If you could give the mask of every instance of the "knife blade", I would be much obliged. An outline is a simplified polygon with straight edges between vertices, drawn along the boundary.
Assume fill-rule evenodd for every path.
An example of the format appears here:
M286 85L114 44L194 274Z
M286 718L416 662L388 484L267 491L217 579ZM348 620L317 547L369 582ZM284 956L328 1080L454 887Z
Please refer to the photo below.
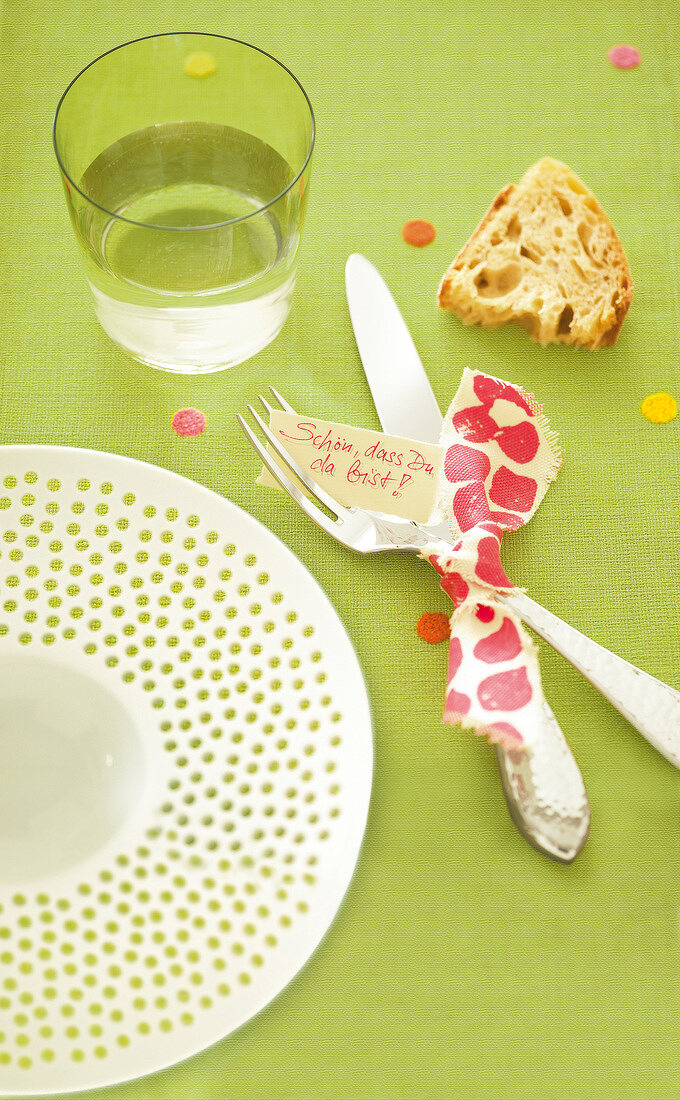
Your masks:
M442 423L442 415L408 328L384 280L373 264L360 254L352 254L347 260L345 271L347 301L359 353L383 430L390 433L431 442L439 442ZM546 701L543 737L533 751L517 752L495 746L502 786L511 818L522 835L537 850L561 862L571 862L583 848L589 831L590 808L581 773L554 715ZM447 538L443 525L440 535Z
M395 435L438 443L442 425L442 414L409 331L389 289L373 264L363 255L355 253L348 258L345 270L346 293L350 315L359 352L383 430Z

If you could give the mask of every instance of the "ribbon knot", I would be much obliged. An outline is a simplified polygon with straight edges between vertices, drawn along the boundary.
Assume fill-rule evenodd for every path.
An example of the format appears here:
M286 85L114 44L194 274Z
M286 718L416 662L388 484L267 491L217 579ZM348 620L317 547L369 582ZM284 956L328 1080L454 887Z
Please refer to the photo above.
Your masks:
M556 433L551 430L540 405L519 387L467 368L442 427L441 442L446 449L441 482L441 506L449 520L453 546L444 553L440 547L426 547L423 554L441 575L441 586L453 603L444 722L464 725L511 749L531 747L540 738L543 720L543 696L536 648L517 616L499 601L498 594L515 589L499 560L503 533L521 528L533 515L562 464Z

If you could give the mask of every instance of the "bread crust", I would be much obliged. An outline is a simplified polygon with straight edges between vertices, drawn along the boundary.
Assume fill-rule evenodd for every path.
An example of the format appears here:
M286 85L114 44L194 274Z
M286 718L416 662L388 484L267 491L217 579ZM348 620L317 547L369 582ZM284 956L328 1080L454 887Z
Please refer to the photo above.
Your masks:
M447 294L454 280L454 271L460 260L466 260L475 240L485 228L493 219L496 212L506 205L516 189L516 185L510 182L497 195L475 229L471 236L455 258L442 278L438 292L438 304L444 308L450 308L447 304Z

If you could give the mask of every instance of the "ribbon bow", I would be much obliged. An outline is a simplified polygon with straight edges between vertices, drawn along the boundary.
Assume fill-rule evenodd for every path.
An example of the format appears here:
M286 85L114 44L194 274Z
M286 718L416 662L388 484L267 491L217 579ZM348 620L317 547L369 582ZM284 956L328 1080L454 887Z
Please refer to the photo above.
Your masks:
M530 394L511 384L467 368L442 428L441 442L446 449L442 475L441 505L449 520L454 545L448 554L428 547L422 553L442 576L441 587L453 601L447 689L444 722L464 725L511 749L532 747L541 736L543 696L536 648L515 614L499 602L496 595L514 589L500 562L500 548L503 532L517 530L533 516L562 463L556 433L551 430L541 407Z

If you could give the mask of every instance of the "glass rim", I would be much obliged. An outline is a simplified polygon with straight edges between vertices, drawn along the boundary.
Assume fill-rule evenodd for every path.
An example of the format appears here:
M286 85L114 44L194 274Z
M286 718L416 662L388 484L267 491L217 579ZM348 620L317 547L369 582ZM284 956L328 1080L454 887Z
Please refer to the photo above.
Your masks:
M316 123L313 108L307 92L300 81L288 67L271 53L246 41L212 32L194 31L171 31L144 36L121 43L94 58L77 73L64 90L56 107L52 129L53 147L60 170L65 179L85 201L107 215L127 224L140 228L179 232L193 232L218 229L237 224L259 215L276 203L288 193L302 177L310 161L314 147L316 134ZM303 164L291 182L276 196L249 213L219 222L197 226L166 226L136 221L108 209L86 194L70 176L62 160L57 140L57 124L62 106L70 90L86 71L104 58L117 51L140 42L167 37L176 37L181 35L218 39L242 45L267 57L286 72L298 86L307 104L311 120L311 135L307 152Z

